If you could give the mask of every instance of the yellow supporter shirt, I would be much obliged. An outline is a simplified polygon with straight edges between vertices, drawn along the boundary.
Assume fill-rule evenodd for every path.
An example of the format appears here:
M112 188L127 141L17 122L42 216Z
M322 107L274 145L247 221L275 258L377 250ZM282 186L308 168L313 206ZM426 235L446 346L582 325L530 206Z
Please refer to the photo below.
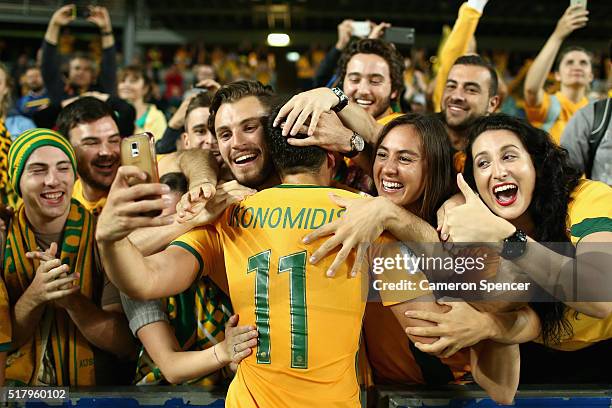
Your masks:
M382 125L385 125L394 119L403 115L403 113L399 112L393 112L377 120L377 124L378 123Z
M184 235L173 243L190 251L199 259L205 273L210 259L224 258L232 304L243 325L257 325L259 333L259 345L253 354L241 362L237 373L229 388L226 399L226 407L290 407L295 408L319 406L332 407L360 407L356 368L356 358L366 298L368 278L367 271L350 280L347 276L355 258L353 252L333 279L324 274L337 253L333 253L315 265L308 264L308 258L321 243L305 245L301 240L308 232L338 218L345 211L329 200L329 192L348 198L359 197L352 193L332 188L308 185L281 185L260 192L227 209L214 226L219 236L215 239L211 228L200 228ZM208 248L206 243L218 240L222 249ZM412 299L427 292L414 291ZM415 274L414 279L422 279L423 275Z
M559 91L554 94L558 104L554 102L550 94L545 93L542 102L539 106L530 106L525 103L525 110L527 118L532 125L545 130L550 133L555 143L559 146L561 136L565 127L573 115L580 109L586 106L589 102L585 96L579 103L574 103L567 98Z
M77 179L74 184L73 190L72 197L81 203L84 207L95 215L99 215L103 208L106 202L107 197L103 197L97 201L88 201L84 196L83 192L83 188L81 179Z
M146 131L151 132L154 136L155 141L160 140L163 136L167 127L167 122L164 113L157 108L154 104L149 104L149 105L143 119L143 117L136 119L134 134L142 133Z
M581 238L592 233L606 231L612 232L612 188L604 183L588 180L582 180L571 196L571 200L568 209L568 228L571 232L571 241L575 246ZM570 351L584 348L596 342L612 338L612 315L604 319L599 319L576 312L569 308L566 315L573 327L573 336L557 345L551 345L550 347L561 350Z

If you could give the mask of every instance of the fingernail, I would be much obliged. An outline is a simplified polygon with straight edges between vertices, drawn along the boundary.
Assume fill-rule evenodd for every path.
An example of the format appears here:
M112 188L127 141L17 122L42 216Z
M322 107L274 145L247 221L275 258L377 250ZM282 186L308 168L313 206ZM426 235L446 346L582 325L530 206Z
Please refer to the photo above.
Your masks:
M317 259L313 256L312 255L309 259L309 262L312 263L316 263Z
M441 236L442 240L446 241L448 238L448 234L442 234Z
M330 270L328 270L326 274L327 274L328 277L333 277L333 272L330 268Z
M163 183L161 188L162 192L162 193L166 193L170 192L170 187L168 185L164 184Z
M308 241L310 241L308 237L304 237L302 240L302 242L306 244L310 242Z

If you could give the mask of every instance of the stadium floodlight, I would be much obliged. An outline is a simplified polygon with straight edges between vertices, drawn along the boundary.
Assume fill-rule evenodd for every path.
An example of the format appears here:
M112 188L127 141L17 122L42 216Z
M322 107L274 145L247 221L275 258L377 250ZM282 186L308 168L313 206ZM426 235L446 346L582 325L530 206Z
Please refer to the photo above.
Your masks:
M267 42L269 46L276 47L285 47L289 45L290 43L290 38L288 34L282 33L270 33L267 37Z
M288 52L286 55L286 59L291 62L296 62L299 60L300 56L301 55L297 52L293 51L292 52Z

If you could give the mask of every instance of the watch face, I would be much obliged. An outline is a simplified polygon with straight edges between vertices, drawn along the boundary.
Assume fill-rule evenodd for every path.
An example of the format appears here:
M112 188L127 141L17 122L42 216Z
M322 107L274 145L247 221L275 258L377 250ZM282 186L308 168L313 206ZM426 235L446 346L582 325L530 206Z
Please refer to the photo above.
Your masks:
M360 152L364 150L365 146L365 142L363 138L360 135L356 134L355 134L352 139L353 144L355 149L356 150Z

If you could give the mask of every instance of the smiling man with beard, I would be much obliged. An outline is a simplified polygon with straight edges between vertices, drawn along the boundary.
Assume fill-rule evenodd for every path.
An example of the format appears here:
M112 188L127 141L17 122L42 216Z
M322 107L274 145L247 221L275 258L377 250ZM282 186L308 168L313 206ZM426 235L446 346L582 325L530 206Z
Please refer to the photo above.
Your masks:
M341 97L328 88L318 88L298 94L282 107L276 121L277 125L284 123L283 135L296 135L309 118L308 137L291 143L299 146L314 145L325 147L331 150L342 151L339 147L352 145L350 132L322 132L318 129L323 126L330 110L337 112L342 124L359 135L371 146L376 145L384 123L393 119L395 115L390 115L374 121L371 111L361 109L366 107L351 99L348 104L342 103ZM440 119L445 124L452 146L456 151L454 163L456 171L462 171L465 155L463 151L467 144L467 132L470 126L477 118L493 113L501 103L498 93L498 79L494 68L481 57L477 55L463 55L456 60L449 72L442 97Z
M104 102L92 97L82 97L64 108L58 117L57 124L59 132L70 141L76 153L78 174L79 178L74 184L73 197L80 202L83 206L97 215L104 205L109 190L120 164L120 144L121 138L114 113Z
M461 152L467 144L467 131L472 123L480 117L494 112L499 107L500 99L498 95L498 79L494 68L478 55L466 55L458 58L453 65L447 77L441 103L441 113L443 121L446 125L449 138L454 149Z

